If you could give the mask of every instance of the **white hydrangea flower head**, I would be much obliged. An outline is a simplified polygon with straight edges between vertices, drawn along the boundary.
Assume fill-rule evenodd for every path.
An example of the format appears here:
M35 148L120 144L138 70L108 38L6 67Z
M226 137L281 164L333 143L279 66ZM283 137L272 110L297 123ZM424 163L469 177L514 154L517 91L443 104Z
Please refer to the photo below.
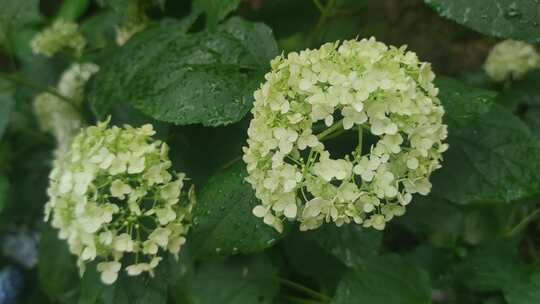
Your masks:
M59 18L52 25L34 36L31 42L31 48L35 54L41 54L47 57L51 57L52 56L61 50L67 48L73 49L77 55L80 55L86 44L86 40L79 31L78 24Z
M84 87L89 78L99 70L98 66L92 63L75 63L70 66L61 76L57 86L57 92L69 100L64 100L53 94L46 92L37 95L34 101L34 112L43 131L50 132L55 138L58 144L56 154L61 154L68 150L74 137L84 125L83 120L78 110L84 98Z
M438 89L432 84L435 76L429 63L420 62L415 53L386 45L371 38L324 44L320 49L295 52L275 58L271 63L272 70L265 77L266 81L254 95L253 119L248 130L248 147L244 148L244 160L247 165L248 179L262 203L253 209L253 214L281 232L285 219L299 221L301 230L316 229L324 223L334 222L337 226L352 222L380 230L395 216L403 215L415 192L426 196L430 191L429 174L439 168L443 153L449 146L443 142L447 135L447 128L442 121L444 110L437 97ZM357 148L342 158L334 158L325 147L325 141L346 132L358 135ZM369 138L371 145L361 143Z
M86 264L94 260L98 260L97 268L104 283L113 284L123 266L128 275L138 275L146 271L153 276L153 270L159 263L164 253L169 252L177 257L190 227L191 211L194 201L193 190L183 191L185 178L185 174L172 171L166 143L153 139L154 131L151 125L134 128L128 125L121 128L115 126L109 127L107 121L83 129L74 139L70 150L57 158L50 176L50 182L48 190L49 199L45 208L45 220L51 219L52 226L59 229L59 237L66 240L72 253L78 256L78 264L82 273Z
M489 77L498 82L507 80L518 79L525 75L530 70L540 67L540 55L533 45L521 41L511 40L504 40L493 47L488 56L485 63L484 68Z

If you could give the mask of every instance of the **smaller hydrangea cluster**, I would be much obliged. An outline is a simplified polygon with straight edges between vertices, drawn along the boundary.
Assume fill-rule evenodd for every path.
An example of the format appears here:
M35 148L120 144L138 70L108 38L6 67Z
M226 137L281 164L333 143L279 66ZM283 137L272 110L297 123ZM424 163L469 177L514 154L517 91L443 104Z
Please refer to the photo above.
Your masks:
M154 131L151 125L134 128L128 125L121 128L114 126L108 129L108 121L84 129L75 138L69 151L57 159L50 175L50 184L48 190L49 200L45 207L46 221L52 215L52 226L59 229L59 238L67 240L71 252L78 256L78 264L82 273L85 268L85 264L98 259L97 269L101 274L102 281L107 284L115 282L123 263L128 274L132 276L147 272L153 275L153 270L161 260L160 253L169 252L177 257L190 226L191 210L194 200L193 191L183 192L185 175L171 170L167 144L153 139Z
M443 142L447 135L447 128L442 122L444 111L437 96L438 90L433 84L434 76L429 63L420 62L415 53L405 51L405 47L397 48L388 46L372 38L325 44L319 50L306 50L276 57L271 63L272 71L265 75L266 81L255 93L253 119L248 130L248 147L244 148L244 160L247 164L248 178L262 204L253 208L253 213L277 230L282 232L284 219L299 221L301 230L315 229L327 221L339 225L352 222L380 230L394 217L404 214L406 205L411 203L413 193L428 194L431 188L429 177L440 165L442 154L449 146ZM341 158L332 158L323 142L346 132L354 132L358 138L356 149Z
M73 49L77 55L80 55L86 44L86 40L79 31L77 23L66 21L60 18L55 21L50 27L35 35L31 42L31 48L35 54L41 54L48 57L52 56L61 50L66 48Z
M511 40L506 40L499 43L493 47L488 56L485 63L484 68L489 77L498 82L515 79L519 79L532 69L540 68L540 55L533 45L521 41Z
M80 131L84 124L80 114L78 110L82 103L84 96L84 87L89 78L99 70L98 66L92 63L76 63L63 73L57 85L57 92L66 99L61 98L48 92L37 95L34 101L34 111L40 125L41 129L54 135L58 144L57 153L63 153L68 149L74 136Z

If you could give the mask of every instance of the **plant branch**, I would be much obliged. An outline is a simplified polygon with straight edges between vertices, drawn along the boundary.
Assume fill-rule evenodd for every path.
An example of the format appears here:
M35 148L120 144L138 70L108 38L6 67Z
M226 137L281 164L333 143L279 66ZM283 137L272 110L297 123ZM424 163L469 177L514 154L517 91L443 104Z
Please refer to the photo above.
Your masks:
M33 83L25 79L6 73L0 72L0 78L7 80L13 83L25 86L39 92L46 92L51 94L57 97L66 102L67 102L74 107L76 107L73 101L57 92L56 90Z
M363 136L363 128L360 126L358 126L358 145L356 150L357 150L358 156L359 158L362 154Z
M325 140L331 134L341 129L342 130L344 131L343 126L343 118L335 123L327 129L317 135L317 139L321 141Z
M321 0L313 0L314 3L316 7L317 7L321 14L324 14L325 10L325 9L321 2L319 1Z
M524 218L514 227L506 233L505 234L506 237L512 237L519 233L521 230L525 229L528 225L529 224L539 216L540 216L540 208L538 208Z
M331 298L326 295L323 294L311 289L307 287L291 281L283 278L278 277L277 280L281 283L289 287L305 293L305 294L313 297L320 300L327 302L331 300Z

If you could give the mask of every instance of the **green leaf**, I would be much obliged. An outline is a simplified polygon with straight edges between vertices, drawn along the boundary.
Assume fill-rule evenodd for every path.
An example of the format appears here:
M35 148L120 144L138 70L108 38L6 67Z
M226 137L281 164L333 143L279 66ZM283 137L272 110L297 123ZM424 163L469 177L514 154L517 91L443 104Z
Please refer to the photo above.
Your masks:
M81 23L80 30L85 37L90 48L93 49L98 49L106 47L109 45L115 45L115 40L116 32L115 27L118 23L118 19L112 10L106 10L98 14L92 16L88 18Z
M10 118L11 111L13 107L14 103L13 94L13 89L12 84L6 81L0 80L0 137L0 141L8 125Z
M247 175L244 163L240 160L229 167L211 177L205 186L198 191L197 202L193 211L193 224L190 242L195 254L199 256L215 256L220 255L225 256L240 253L248 253L261 251L275 244L281 235L271 227L263 223L262 219L255 217L252 213L252 209L259 203L250 184L245 181Z
M307 233L328 252L333 255L349 267L353 267L361 265L368 259L376 255L382 243L382 233L376 230L363 228L359 225L353 224L348 224L338 228L334 225L324 225L316 230Z
M57 15L59 17L69 21L74 21L78 18L83 15L88 8L90 4L90 0L65 0L62 5Z
M348 273L342 280L339 285L332 303L333 304L368 303L371 304L424 304L431 303L431 288L429 278L425 272L396 255L387 255L374 258L368 261L363 267Z
M540 303L540 272L535 272L537 273L533 273L528 281L509 285L504 291L506 301L510 304L535 304Z
M525 113L523 118L525 122L536 136L540 139L540 107L536 108L532 108L530 109Z
M540 143L517 117L494 101L494 93L468 86L460 82L439 76L436 82L441 91L439 95L446 112L445 120L448 126L450 148L444 155L443 167L433 175L433 192L437 195L456 203L465 204L476 202L510 202L528 197L540 192Z
M310 278L324 288L324 290L328 290L327 294L332 294L341 279L348 269L341 260L327 250L330 248L324 248L312 237L305 232L294 230L278 245L283 249L288 271Z
M483 242L489 241L501 236L509 228L507 227L508 221L508 215L511 212L513 205L502 204L492 205L483 205L473 205L466 213L464 220L464 233L463 238L466 243L473 245L477 245Z
M407 206L407 211L405 216L395 219L420 239L427 237L430 243L437 247L448 248L454 248L458 242L463 233L464 217L462 212L457 205L451 203L444 200L434 198L430 196L426 197L420 196L415 196L412 203Z
M39 7L39 0L19 0L15 1L9 0L0 0L0 45L5 45L9 36L14 33L16 33L19 28L29 23L41 20L40 19Z
M171 158L175 170L185 172L193 181L194 185L203 184L217 171L232 160L242 155L242 147L245 146L247 135L247 124L250 122L244 118L242 121L225 127L213 128L204 127L200 125L185 126L180 128L177 132L173 132L167 141L172 149ZM219 147L219 153L215 153L215 147Z
M193 9L196 11L204 12L206 16L206 26L210 28L215 28L220 21L224 19L227 15L237 9L242 0L193 0Z
M130 277L122 270L117 281L112 285L106 285L101 282L99 273L96 270L96 263L88 264L81 283L81 293L78 304L145 304L149 303L156 304L163 304L167 303L167 285L164 277L156 276L155 278L151 278L146 275L142 275L134 277Z
M277 48L270 29L263 24L247 22L238 18L234 18L229 20L215 32L204 32L193 34L186 34L179 30L183 25L176 22L164 22L133 37L104 64L90 85L88 98L96 114L100 117L104 117L114 103L127 102L144 113L156 119L182 125L198 123L208 126L226 125L240 120L249 110L253 101L253 92L259 85L271 59L277 54Z
M191 303L204 304L245 304L250 303L269 304L273 303L278 291L277 270L271 262L266 256L247 256L240 258L233 258L224 263L211 263L203 264L189 281L186 292Z
M431 278L435 279L440 277L448 271L448 266L452 261L452 252L427 245L419 245L412 250L406 254L405 258L425 270L429 272Z
M459 281L468 288L479 291L497 291L514 282L518 282L522 280L526 274L526 269L518 255L516 242L507 240L498 240L480 246L467 256L467 258L456 267L456 274Z
M490 35L503 38L510 38L535 42L540 42L540 32L538 27L540 22L540 3L535 1L525 0L477 0L473 1L467 0L423 0L441 15L484 34Z
M79 277L74 256L69 252L66 241L58 239L57 235L58 231L49 226L49 224L44 224L39 242L38 255L38 271L40 286L50 299L54 301L67 302L71 302L77 295L79 287Z

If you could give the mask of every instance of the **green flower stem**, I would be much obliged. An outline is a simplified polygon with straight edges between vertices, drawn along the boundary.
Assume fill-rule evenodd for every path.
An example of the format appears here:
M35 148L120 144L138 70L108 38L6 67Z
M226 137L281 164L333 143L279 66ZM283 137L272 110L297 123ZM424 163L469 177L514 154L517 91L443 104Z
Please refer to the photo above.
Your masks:
M237 162L241 160L242 159L242 155L240 155L229 161L222 166L221 167L220 169L223 170L233 165Z
M39 92L46 92L51 94L70 104L72 106L76 108L74 101L62 95L55 90L39 85L38 85L27 80L7 73L0 72L0 78L7 80L13 83L25 86Z
M313 0L314 3L316 7L317 7L321 14L323 14L325 12L325 8L324 7L320 1L321 0Z
M360 126L358 126L358 145L356 150L357 150L358 156L359 158L362 154L363 136L363 128Z
M528 225L529 224L539 216L540 216L540 208L538 208L531 213L523 219L513 228L506 233L505 234L506 237L512 237L519 233L521 230L525 229Z
M343 128L343 118L335 123L327 129L317 135L317 139L321 141L328 139L328 138L332 133L342 131L338 134L340 134L345 131Z
M323 294L311 289L307 287L291 281L283 278L278 277L277 279L278 281L286 286L301 292L303 292L307 295L311 296L317 299L327 302L331 300L331 298Z
M321 14L313 31L311 35L310 42L312 44L319 41L321 37L321 30L329 18L332 17L333 13L333 9L335 5L336 0L329 0L326 6L323 7L319 0L314 0L315 4L319 10L320 10Z

